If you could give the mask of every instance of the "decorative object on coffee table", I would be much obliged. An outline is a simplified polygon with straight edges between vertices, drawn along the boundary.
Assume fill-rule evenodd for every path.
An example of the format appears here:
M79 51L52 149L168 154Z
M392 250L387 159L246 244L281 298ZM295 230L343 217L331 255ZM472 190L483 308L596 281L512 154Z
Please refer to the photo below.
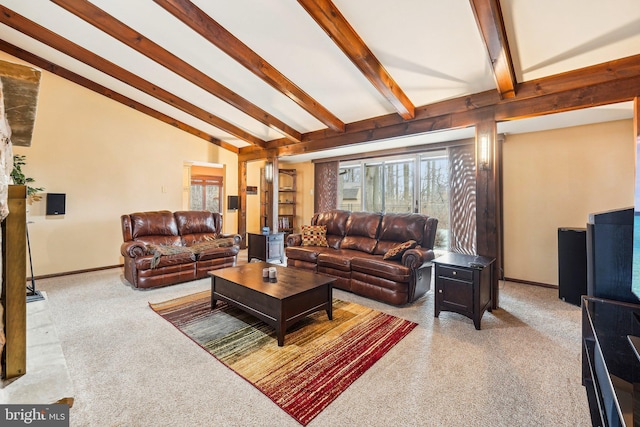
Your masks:
M325 312L316 312L301 320L288 331L286 347L277 347L273 328L254 317L227 304L218 304L213 311L210 307L210 292L206 291L165 302L150 304L151 308L221 362L249 382L302 425L306 425L418 325L416 324L363 306L333 299L333 321L327 321Z

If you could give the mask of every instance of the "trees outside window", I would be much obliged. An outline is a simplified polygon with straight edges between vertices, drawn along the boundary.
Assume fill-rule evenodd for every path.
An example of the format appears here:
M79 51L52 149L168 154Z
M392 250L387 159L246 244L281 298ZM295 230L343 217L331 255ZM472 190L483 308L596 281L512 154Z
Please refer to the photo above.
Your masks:
M222 206L223 180L221 176L191 176L191 187L190 210L206 210L212 212L221 212Z

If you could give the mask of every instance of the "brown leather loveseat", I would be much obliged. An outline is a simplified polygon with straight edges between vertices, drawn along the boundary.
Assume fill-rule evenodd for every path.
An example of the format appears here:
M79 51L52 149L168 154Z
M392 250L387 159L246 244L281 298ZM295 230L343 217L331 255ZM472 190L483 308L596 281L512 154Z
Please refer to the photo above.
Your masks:
M314 240L307 240L307 245L303 245L304 226L302 234L293 234L288 236L286 249L287 265L315 271L336 277L335 287L390 304L399 305L410 303L421 297L430 289L431 271L431 262L434 258L433 250L438 219L424 215L411 213L386 213L353 212L341 210L333 210L328 212L316 213L311 220L311 226L326 226L326 246L309 246ZM398 255L398 259L384 259L387 252Z
M218 213L203 211L153 211L128 214L121 216L122 229L124 242L121 246L121 253L124 258L124 275L126 280L137 288L147 288L174 284L206 277L208 271L235 265L241 239L237 234L222 235L222 216Z

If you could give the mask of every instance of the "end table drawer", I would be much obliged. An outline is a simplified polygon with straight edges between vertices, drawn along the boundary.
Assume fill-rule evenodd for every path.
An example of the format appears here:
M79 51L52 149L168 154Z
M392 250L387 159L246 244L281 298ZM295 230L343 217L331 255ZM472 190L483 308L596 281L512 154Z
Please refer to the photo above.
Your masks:
M267 236L267 239L269 243L273 243L284 242L284 234L272 234Z
M442 265L438 269L438 276L448 278L464 281L471 282L473 281L473 272L469 270L460 268L449 267Z

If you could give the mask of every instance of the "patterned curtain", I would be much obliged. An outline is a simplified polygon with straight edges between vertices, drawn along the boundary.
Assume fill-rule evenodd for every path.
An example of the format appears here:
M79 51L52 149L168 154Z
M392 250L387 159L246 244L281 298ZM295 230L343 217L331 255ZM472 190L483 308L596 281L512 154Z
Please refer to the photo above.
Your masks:
M476 189L474 144L448 148L449 155L450 181L450 251L458 253L476 255Z
M337 161L322 163L315 163L314 176L314 212L321 212L336 209L338 205L338 178L339 162Z

